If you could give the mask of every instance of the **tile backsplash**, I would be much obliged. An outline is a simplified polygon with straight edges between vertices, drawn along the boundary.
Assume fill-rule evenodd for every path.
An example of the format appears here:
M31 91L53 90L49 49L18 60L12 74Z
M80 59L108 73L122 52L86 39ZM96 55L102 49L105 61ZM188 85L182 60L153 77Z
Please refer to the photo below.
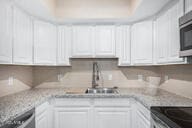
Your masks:
M161 84L160 88L188 97L192 98L192 94L188 91L192 89L192 64L184 65L160 66L147 66L139 67L141 66L131 67L118 67L117 64L118 63L117 59L72 59L71 63L72 65L71 67L67 67L59 66L61 67L41 66L18 66L0 65L0 97L10 94L35 87L41 88L56 87L84 88L91 87L92 77L92 63L96 60L99 64L102 72L103 80L100 81L100 84L104 83L103 85L107 87L111 87L116 86L124 88L125 87L141 87L148 86L147 78L151 76L156 77L161 77ZM138 75L143 75L143 81L138 81ZM13 85L10 85L10 79L8 78L13 78ZM165 76L168 76L168 80L165 82Z

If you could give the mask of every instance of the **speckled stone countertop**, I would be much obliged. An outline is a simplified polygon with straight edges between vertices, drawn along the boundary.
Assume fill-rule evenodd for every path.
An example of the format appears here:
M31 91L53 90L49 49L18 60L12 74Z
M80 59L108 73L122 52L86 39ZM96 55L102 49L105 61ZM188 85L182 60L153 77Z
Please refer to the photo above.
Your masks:
M21 115L31 109L39 105L44 102L49 100L53 98L133 98L144 105L146 108L150 109L151 106L192 106L192 99L185 98L166 91L160 89L144 88L134 88L118 89L119 93L117 94L84 94L84 91L72 94L65 93L69 90L68 89L62 88L57 88L55 89L33 89L25 91L11 95L3 97L0 98L0 127L4 124L9 120Z

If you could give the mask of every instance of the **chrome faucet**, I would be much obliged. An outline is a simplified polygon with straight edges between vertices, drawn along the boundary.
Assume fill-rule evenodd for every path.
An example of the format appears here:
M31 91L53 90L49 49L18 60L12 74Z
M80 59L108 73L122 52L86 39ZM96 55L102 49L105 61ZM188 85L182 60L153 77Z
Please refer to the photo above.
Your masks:
M92 88L97 88L95 87L99 86L98 81L100 80L99 73L100 73L98 63L97 62L93 62L93 70L92 74L93 72L92 77Z

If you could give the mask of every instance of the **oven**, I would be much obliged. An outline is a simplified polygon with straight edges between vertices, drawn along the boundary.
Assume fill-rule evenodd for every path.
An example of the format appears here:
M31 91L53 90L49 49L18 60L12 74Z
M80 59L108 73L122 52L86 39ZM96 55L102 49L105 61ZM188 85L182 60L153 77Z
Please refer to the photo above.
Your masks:
M192 11L188 13L183 16L179 19L180 31L180 55L181 57L192 56Z

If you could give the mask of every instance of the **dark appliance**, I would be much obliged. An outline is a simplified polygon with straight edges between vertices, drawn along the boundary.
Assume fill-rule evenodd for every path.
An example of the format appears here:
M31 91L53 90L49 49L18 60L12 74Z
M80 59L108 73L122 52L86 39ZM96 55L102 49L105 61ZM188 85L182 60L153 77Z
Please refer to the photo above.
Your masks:
M152 124L152 128L192 128L192 107L151 107L151 114Z
M35 128L35 109L33 109L16 118L7 122L4 126L0 127L1 128Z
M188 13L183 16L179 19L180 31L180 55L181 57L192 56L192 11Z

